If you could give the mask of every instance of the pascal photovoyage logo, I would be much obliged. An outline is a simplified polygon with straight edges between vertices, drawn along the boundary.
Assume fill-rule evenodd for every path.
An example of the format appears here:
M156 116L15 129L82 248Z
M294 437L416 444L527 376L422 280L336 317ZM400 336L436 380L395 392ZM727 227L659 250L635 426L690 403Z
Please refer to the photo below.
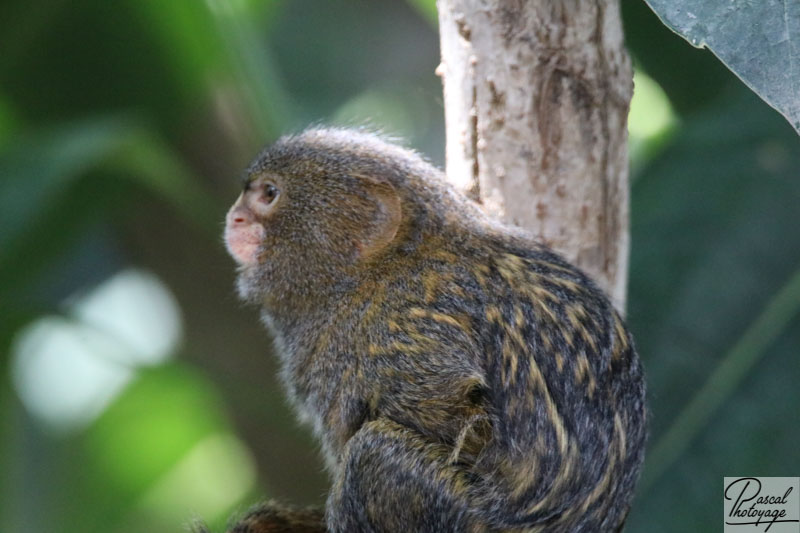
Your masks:
M724 477L724 533L747 533L757 531L775 533L800 533L800 477Z

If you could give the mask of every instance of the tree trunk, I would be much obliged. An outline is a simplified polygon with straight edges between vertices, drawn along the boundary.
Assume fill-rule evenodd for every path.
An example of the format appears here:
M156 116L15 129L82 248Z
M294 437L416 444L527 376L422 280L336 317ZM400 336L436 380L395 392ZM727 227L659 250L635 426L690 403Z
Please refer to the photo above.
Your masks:
M446 155L448 179L484 206L487 211L527 230L587 272L605 289L619 309L624 308L629 244L628 172L626 119L632 91L631 63L624 48L618 0L438 0L442 61L437 73L443 77L447 141Z

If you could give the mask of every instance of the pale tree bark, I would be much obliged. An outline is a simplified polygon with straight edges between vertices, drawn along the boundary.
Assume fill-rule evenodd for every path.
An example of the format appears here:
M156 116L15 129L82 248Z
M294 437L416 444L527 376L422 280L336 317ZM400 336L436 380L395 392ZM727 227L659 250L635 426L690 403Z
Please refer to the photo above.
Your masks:
M446 159L448 179L479 202L489 212L532 233L590 274L622 310L625 302L629 237L627 134L626 121L632 90L631 64L624 47L618 0L438 0L442 62L437 71L443 78L447 139Z

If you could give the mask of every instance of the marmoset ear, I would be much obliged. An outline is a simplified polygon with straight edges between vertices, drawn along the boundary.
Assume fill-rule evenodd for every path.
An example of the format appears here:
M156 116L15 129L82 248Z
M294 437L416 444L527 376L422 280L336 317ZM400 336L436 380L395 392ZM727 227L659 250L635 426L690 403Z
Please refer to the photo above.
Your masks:
M400 197L396 190L390 183L372 178L360 176L362 182L365 186L370 200L376 205L368 225L359 234L357 245L360 259L364 260L372 257L379 252L383 250L394 241L400 226L402 218L402 209Z

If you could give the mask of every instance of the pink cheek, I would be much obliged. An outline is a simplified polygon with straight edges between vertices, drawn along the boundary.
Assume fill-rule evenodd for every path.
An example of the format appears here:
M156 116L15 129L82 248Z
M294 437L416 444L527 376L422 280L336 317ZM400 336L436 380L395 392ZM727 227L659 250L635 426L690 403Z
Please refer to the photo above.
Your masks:
M227 226L225 232L225 241L227 249L233 258L239 263L243 265L253 264L257 263L259 250L264 238L264 229L260 224L255 223L246 225L238 225L232 228Z

